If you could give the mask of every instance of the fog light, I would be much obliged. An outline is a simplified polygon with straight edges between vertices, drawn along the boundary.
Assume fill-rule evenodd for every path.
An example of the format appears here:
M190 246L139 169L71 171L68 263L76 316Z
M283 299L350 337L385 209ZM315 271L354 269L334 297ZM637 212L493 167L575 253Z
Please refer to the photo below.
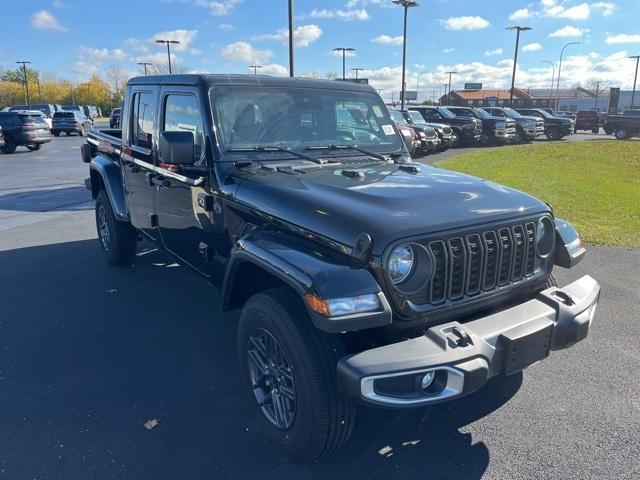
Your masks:
M435 378L435 372L433 371L428 371L422 378L420 382L420 387L423 391L429 388L433 382Z

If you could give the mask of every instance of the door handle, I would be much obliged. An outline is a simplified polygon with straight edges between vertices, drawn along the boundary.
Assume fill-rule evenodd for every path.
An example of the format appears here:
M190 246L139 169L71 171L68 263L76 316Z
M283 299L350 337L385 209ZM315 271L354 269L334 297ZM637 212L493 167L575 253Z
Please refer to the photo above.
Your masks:
M151 184L162 188L168 188L171 186L171 182L165 178L160 176L152 176L150 180Z
M140 167L135 164L126 164L126 168L128 172L132 174L141 172L140 171Z

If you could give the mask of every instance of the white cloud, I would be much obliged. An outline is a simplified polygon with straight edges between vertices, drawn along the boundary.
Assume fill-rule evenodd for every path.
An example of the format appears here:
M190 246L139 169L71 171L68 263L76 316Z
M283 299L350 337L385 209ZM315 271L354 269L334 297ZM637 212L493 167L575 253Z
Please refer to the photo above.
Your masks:
M333 50L329 53L332 55L337 57L341 57L343 56L343 52L340 50ZM345 57L355 57L356 55L355 51L345 51L344 53Z
M121 49L116 49L110 50L106 48L97 48L82 46L76 48L76 52L81 59L88 62L94 63L110 61L122 61L128 58L127 54Z
M197 30L176 29L178 30L165 31L156 33L150 40L153 41L160 39L167 40L176 40L180 42L179 44L171 45L171 50L179 52L187 51L190 45L195 39L197 35Z
M203 7L208 9L212 15L217 16L224 16L229 15L238 4L241 3L241 0L194 0L194 4L197 6Z
M590 8L587 3L583 3L569 8L565 8L561 6L555 6L548 10L548 16L560 18L566 18L572 20L585 20L589 18L590 14Z
M221 54L222 57L228 60L242 62L248 65L251 64L265 64L274 54L269 50L259 50L254 48L249 42L239 41L227 45L222 49Z
M296 47L306 47L320 38L322 34L322 29L317 25L311 24L309 25L304 25L297 27L294 31L294 41ZM289 35L288 29L284 28L272 34L264 34L253 37L252 39L257 41L270 40L276 40L286 45L288 43Z
M218 29L222 31L227 32L234 30L234 26L230 24L223 23L223 24L218 25Z
M532 42L534 43L525 44L522 49L523 52L532 52L537 51L542 49L543 47L540 43L536 42Z
M32 27L38 30L50 30L63 32L68 30L67 28L61 25L58 21L55 16L46 10L40 10L31 15L30 20Z
M614 12L620 8L618 5L612 2L599 1L591 4L591 7L597 10L601 11L602 15L607 16L611 15Z
M512 20L522 20L528 18L532 16L532 12L530 12L528 8L523 8L518 10L517 10L510 15L509 19Z
M504 54L502 48L496 48L496 49L484 51L486 52L484 54L487 56L492 56Z
M362 20L360 21L369 20L370 17L368 13L365 9L352 9L348 10L336 9L332 10L328 9L313 9L309 14L300 16L303 18L334 18L345 21Z
M288 68L282 65L273 63L275 64L269 64L265 65L260 69L259 73L267 75L284 76L288 76L289 72Z
M459 17L451 17L445 20L441 20L441 24L443 25L445 29L457 31L460 30L470 30L483 29L489 27L490 25L489 21L481 17L477 16L463 16Z
M445 53L451 53L456 50L455 49L455 48L444 48L443 51Z
M394 37L384 34L371 39L371 42L380 44L389 45L402 45L403 41L403 36L394 36Z
M640 34L619 34L615 35L608 36L605 40L607 44L612 44L635 43L640 43Z
M590 30L588 29L584 29L567 25L567 26L561 28L549 34L549 37L579 37Z
M54 0L51 5L55 8L65 8L66 6L66 5L63 1L59 0Z

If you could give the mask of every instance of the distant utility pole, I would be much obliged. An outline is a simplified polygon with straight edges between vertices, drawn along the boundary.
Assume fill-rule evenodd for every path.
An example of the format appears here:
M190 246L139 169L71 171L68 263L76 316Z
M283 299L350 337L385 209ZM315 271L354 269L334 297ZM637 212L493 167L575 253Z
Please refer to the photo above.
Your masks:
M634 104L636 88L638 73L638 66L640 62L640 55L634 55L636 56L631 56L628 58L632 59L636 59L636 63L634 80L632 94L630 109L634 109Z
M358 79L358 72L364 70L363 68L351 68L351 70L355 72L355 78Z
M69 81L71 95L72 103L72 105L75 105L75 101L74 92L73 84L70 82Z
M527 31L531 30L531 27L518 26L514 26L506 29L511 31L515 30L517 32L515 49L513 67L511 85L510 93L509 106L512 107L513 103L513 96L515 83L515 79L517 64L517 58L518 54L520 31Z
M151 66L153 64L149 62L139 62L136 64L141 65L144 67L144 75L147 76L147 66Z
M257 75L257 69L259 69L263 67L260 65L250 65L249 68L253 68L253 71L254 75Z
M560 94L559 92L562 63L563 55L564 51L568 46L575 45L579 45L581 42L569 42L562 47L560 55L558 75L557 76L556 91L556 95L555 106L554 110L559 110L559 98Z
M170 40L158 39L157 38L156 43L161 44L166 44L167 48L168 63L169 73L170 75L172 72L171 61L170 44L179 44L180 42L176 40Z
M449 71L444 73L446 73L449 75L449 79L448 86L446 94L447 95L447 99L450 103L451 82L452 80L452 74L456 74L459 72L453 71Z
M333 51L338 52L342 52L342 81L346 80L346 62L345 58L346 56L346 52L350 52L355 51L355 49L350 47L338 47L333 49Z
M17 61L14 63L19 64L21 64L23 69L25 90L25 101L26 105L30 106L30 98L28 84L28 79L27 74L26 65L32 63L29 61Z
M294 34L293 11L293 0L288 0L288 17L289 37L288 41L289 43L289 76L294 78Z
M596 88L595 99L594 110L597 111L598 100L599 92L599 88L601 81L598 80L596 83Z

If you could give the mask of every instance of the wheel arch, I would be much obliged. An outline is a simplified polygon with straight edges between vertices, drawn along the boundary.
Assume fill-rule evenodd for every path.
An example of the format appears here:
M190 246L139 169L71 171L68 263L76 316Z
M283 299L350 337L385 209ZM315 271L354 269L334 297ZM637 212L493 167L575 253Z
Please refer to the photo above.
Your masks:
M122 177L119 165L111 160L99 155L92 159L90 166L90 174L92 198L95 199L101 190L105 190L110 201L113 210L117 220L129 222L129 214L126 202Z

